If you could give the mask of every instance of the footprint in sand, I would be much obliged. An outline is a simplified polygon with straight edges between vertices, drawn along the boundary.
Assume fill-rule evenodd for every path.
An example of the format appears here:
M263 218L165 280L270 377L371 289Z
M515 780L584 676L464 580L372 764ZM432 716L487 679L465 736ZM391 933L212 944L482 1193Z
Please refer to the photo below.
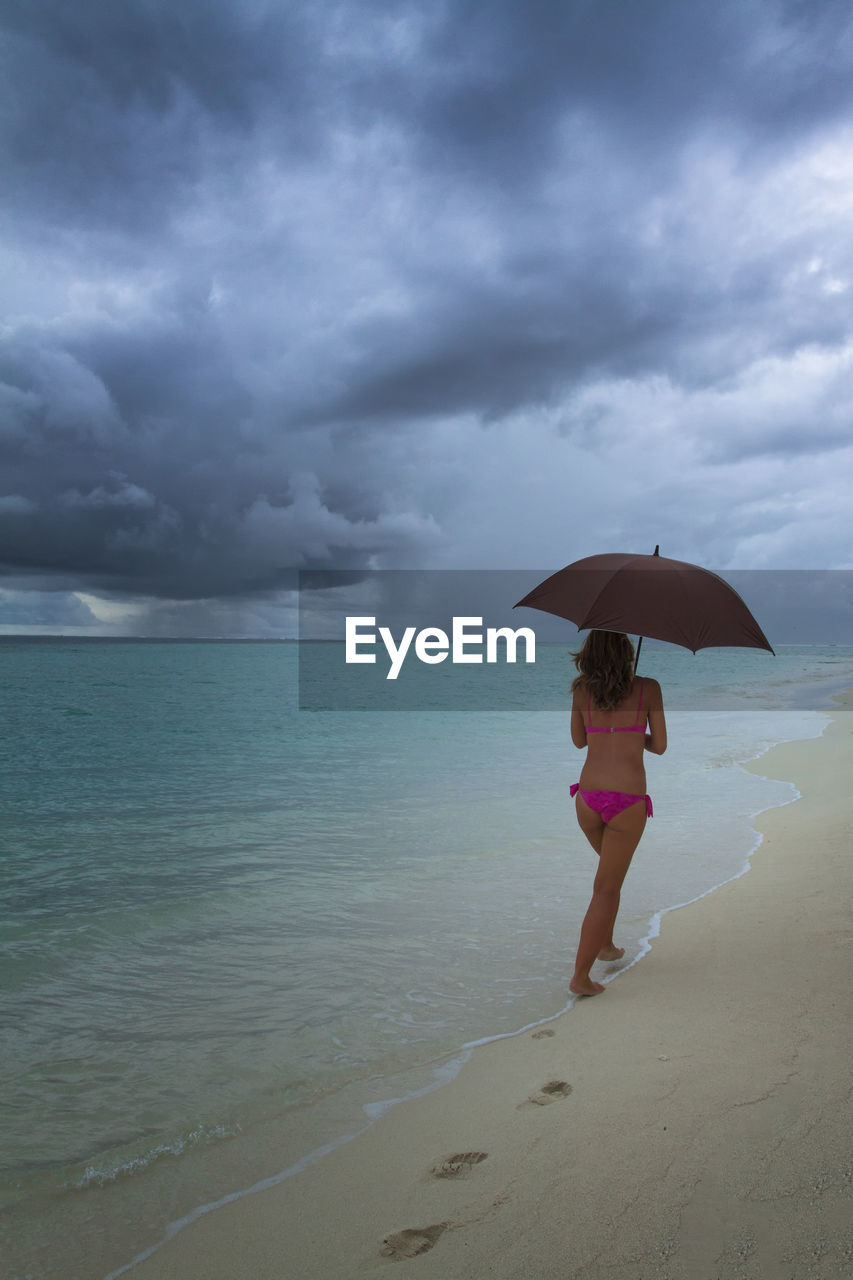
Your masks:
M528 1102L539 1106L548 1105L566 1097L572 1092L572 1086L568 1082L556 1080L545 1083L536 1093L530 1095ZM528 1104L519 1104L523 1106Z
M383 1242L383 1247L380 1251L381 1255L393 1260L405 1260L419 1255L433 1248L437 1241L450 1224L447 1221L422 1228L407 1228L386 1237Z
M462 1177L468 1174L473 1166L479 1164L487 1158L488 1153L480 1151L470 1151L449 1156L435 1164L431 1171L432 1175L437 1178L455 1178Z
M555 1036L556 1033L553 1030L546 1028L533 1032L531 1038L538 1039L546 1038Z

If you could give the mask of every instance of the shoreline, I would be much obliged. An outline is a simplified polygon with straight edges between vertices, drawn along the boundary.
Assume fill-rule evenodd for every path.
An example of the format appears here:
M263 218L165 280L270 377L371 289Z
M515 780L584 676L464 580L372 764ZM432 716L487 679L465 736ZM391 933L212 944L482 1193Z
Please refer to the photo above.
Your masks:
M45 1200L41 1212L32 1212L23 1201L19 1211L10 1204L6 1228L13 1274L20 1278L33 1269L59 1270L83 1280L103 1280L131 1273L142 1259L155 1258L166 1241L219 1207L261 1193L304 1171L361 1135L389 1112L447 1086L480 1048L555 1025L578 1002L570 996L562 1006L556 1000L546 1014L536 1010L533 1021L462 1041L419 1064L357 1080L320 1100L320 1125L311 1105L225 1134L225 1143L186 1140L182 1134L171 1159L168 1150L158 1149L149 1168L141 1168L127 1179L118 1174L101 1177L87 1167L83 1197L73 1191L78 1182L66 1183L56 1201ZM742 851L730 860L723 879L672 905L655 911L646 895L647 911L626 916L626 928L631 929L629 960L596 975L606 982L628 973L659 936L662 920L744 874L762 837L750 825L757 814L789 805L793 794L757 809L743 809L744 795L728 806L738 829L726 834L730 849ZM724 765L726 777L730 767L740 772L773 749L765 745ZM825 727L830 713L823 712L813 718ZM745 853L743 836L749 829L753 837ZM693 886L680 882L669 887L688 890ZM807 744L812 738L781 739ZM777 783L777 794L787 788ZM562 875L560 866L550 871Z
M224 1206L275 1187L300 1174L340 1148L359 1138L374 1124L393 1109L406 1105L451 1084L473 1055L486 1046L532 1033L559 1021L579 1003L579 997L569 994L566 1004L556 1011L513 1029L500 1031L466 1042L444 1054L394 1073L373 1077L375 1100L358 1103L361 1120L348 1122L336 1135L298 1156L284 1168L265 1175L236 1191L230 1191L195 1206L167 1225L165 1235L97 1280L114 1280L133 1271L143 1262L155 1256L161 1248L188 1226ZM690 898L655 910L648 918L648 929L637 941L635 955L607 971L599 970L597 976L605 985L622 976L648 954L659 937L662 921L670 914L699 901L749 872L754 854L762 842L762 834L753 828L754 839L739 869ZM784 738L735 763L734 767L746 769L778 746L790 742L805 743L816 739L809 737ZM751 823L762 814L792 804L800 795L792 783L793 795L750 813L746 820ZM369 1081L354 1081L340 1092L341 1097L351 1091L364 1092ZM387 1091L399 1080L404 1088L392 1097ZM823 711L824 729L829 722L829 713Z
M700 914L719 915L721 902L735 896L735 907L744 884L765 873L768 840L785 845L785 816L792 814L792 802L762 811L757 824L762 839L749 855L742 872L687 904L693 909L685 914L678 905L660 913L658 935L651 929L647 941L657 943L611 976L626 977L626 981L608 989L606 1001L583 1002L572 1024L571 1043L559 1026L572 1007L541 1024L531 1035L528 1029L469 1047L470 1057L454 1079L402 1104L383 1107L384 1114L301 1173L299 1178L279 1176L269 1191L237 1192L230 1203L212 1212L195 1211L193 1222L153 1249L147 1260L128 1264L112 1275L131 1273L140 1277L207 1277L247 1275L283 1276L369 1275L389 1261L380 1251L384 1247L400 1258L421 1247L426 1255L417 1263L422 1274L480 1275L490 1270L465 1269L474 1237L482 1237L482 1228L453 1206L452 1188L466 1190L465 1202L478 1185L477 1200L494 1188L497 1166L493 1155L479 1157L489 1144L475 1138L469 1119L484 1107L471 1096L490 1093L492 1071L504 1078L515 1063L534 1057L543 1060L540 1075L548 1075L543 1063L560 1057L557 1046L574 1062L573 1079L555 1063L543 1090L514 1105L513 1113L535 1112L558 1118L578 1110L571 1102L552 1110L550 1103L579 1093L584 1074L578 1075L579 1061L595 1049L586 1034L592 1010L603 1004L632 1015L632 1026L639 1011L634 989L630 1006L626 990L637 987L650 994L650 969L661 968L660 956L685 929L684 919ZM816 770L807 767L813 756L825 756L827 739L842 736L847 707L830 708L830 720L822 737L779 744L743 766L763 777L767 757L774 757L773 774L799 788L800 796L791 796L796 808L811 798L798 782L801 763L811 782ZM407 1210L415 1225L406 1224L402 1200L406 1200L401 1161L426 1202L442 1200L444 1216L426 1213L426 1235L420 1230L415 1207ZM428 1174L429 1152L441 1163L439 1133L447 1128L447 1115L459 1119L460 1139L453 1143L448 1132L443 1144L450 1149L443 1159L458 1156L452 1175L441 1177ZM367 1237L365 1223L372 1222L373 1251L368 1249L367 1238L353 1251L343 1243L339 1227L328 1228L342 1199L349 1204L344 1216L354 1237ZM519 1129L518 1117L504 1114L485 1128ZM779 775L779 753L794 755L795 768ZM552 1274L549 1270L526 1269L519 1259L519 1270L503 1274L536 1276ZM673 1054L655 1055L652 1076L661 1074L660 1063L673 1061ZM608 1024L610 1035L618 1034L613 1012L596 1019ZM561 1259L559 1274L600 1274L593 1270L566 1272L567 1258ZM382 1178L364 1177L365 1171L377 1168L377 1155ZM428 1131L436 1136L431 1143L422 1139L425 1114ZM298 1266L294 1265L293 1244L301 1239ZM490 1257L488 1243L480 1239L480 1252ZM502 1111L497 1096L489 1115ZM419 1177L410 1166L413 1159L421 1165ZM314 1251L305 1242L312 1234L317 1243ZM393 1229L395 1216L402 1236L398 1239ZM396 1170L390 1184L386 1181L388 1168ZM705 931L706 941L715 933L716 925ZM757 873L754 861L757 854L763 869ZM415 1153L423 1144L425 1152L419 1161ZM275 1256L274 1240L284 1252ZM492 1206L496 1215L503 1197ZM750 865L754 877L743 877ZM360 1206L353 1218L352 1202ZM647 965L635 967L640 957Z

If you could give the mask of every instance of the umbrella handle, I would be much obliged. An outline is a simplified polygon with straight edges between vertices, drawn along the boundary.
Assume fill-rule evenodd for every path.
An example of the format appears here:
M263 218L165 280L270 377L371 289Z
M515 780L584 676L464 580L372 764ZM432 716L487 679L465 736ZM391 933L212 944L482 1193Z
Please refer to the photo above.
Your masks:
M643 637L639 635L635 658L634 675L636 675ZM659 544L656 545L653 555L655 556L659 556Z

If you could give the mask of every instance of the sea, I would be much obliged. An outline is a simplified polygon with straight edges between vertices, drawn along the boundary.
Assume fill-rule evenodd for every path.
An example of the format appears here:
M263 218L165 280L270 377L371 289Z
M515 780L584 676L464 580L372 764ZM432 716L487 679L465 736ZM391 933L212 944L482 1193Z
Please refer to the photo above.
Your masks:
M578 831L568 791L583 762L569 735L570 650L578 640L538 646L535 665L444 668L440 710L423 706L311 709L299 667L329 693L343 660L343 645L317 642L186 642L4 637L0 645L0 1093L0 1243L7 1280L113 1280L200 1214L299 1172L374 1122L387 1108L450 1080L478 1044L543 1024L572 1006L567 984L594 871L594 855ZM626 958L596 976L614 981L653 946L662 915L744 873L758 844L755 815L797 799L793 785L743 769L777 742L820 737L835 697L853 685L853 646L787 645L776 650L687 650L646 642L639 671L662 682L671 744L664 757L647 757L648 788L655 808L625 884L617 936ZM489 682L486 700L465 701L465 681Z

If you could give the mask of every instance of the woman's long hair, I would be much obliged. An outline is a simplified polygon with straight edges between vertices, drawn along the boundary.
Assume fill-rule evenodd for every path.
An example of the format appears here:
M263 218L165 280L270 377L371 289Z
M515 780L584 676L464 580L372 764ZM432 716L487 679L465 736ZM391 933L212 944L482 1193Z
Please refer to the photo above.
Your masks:
M598 709L606 711L618 706L628 695L633 684L635 654L633 645L627 635L619 633L600 630L591 630L580 651L571 655L580 674L574 680L571 687L572 692L582 684L586 687L593 703Z

